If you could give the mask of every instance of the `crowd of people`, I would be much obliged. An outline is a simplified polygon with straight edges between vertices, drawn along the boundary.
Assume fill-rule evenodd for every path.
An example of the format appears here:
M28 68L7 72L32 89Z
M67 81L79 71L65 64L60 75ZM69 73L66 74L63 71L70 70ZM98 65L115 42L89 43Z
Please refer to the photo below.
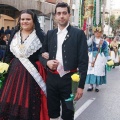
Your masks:
M4 58L6 47L7 43L8 45L8 41L10 37L10 36L12 33L14 29L14 28L13 26L10 31L10 27L8 25L6 30L4 30L4 27L1 27L0 32L0 60L1 62Z
M0 32L0 36L3 34L7 35L10 34L8 35L12 34L12 33L14 29L14 28L13 26L10 30L10 26L7 26L6 31L3 26L2 28L1 26Z
M94 36L91 36L88 41L84 32L84 31L70 25L70 7L67 3L61 2L56 5L55 10L55 18L58 24L57 29L49 30L46 35L41 28L36 15L33 11L27 9L22 11L19 17L17 25L14 30L10 30L9 25L4 32L4 27L1 28L0 33L0 57L0 61L2 61L9 64L9 69L2 87L0 90L0 120L58 120L61 116L63 120L74 120L74 106L73 101L64 101L70 97L72 90L72 81L71 77L74 73L78 72L80 76L80 81L74 97L74 101L78 101L82 97L85 84L89 84L88 92L92 91L95 87L95 92L99 92L99 86L106 83L106 62L112 60L114 61L115 65L118 65L120 52L119 47L119 37L117 36L111 41L108 40L107 37L103 37L103 30L98 29L94 30ZM60 116L60 105L62 108L62 115ZM5 47L4 49L3 44Z

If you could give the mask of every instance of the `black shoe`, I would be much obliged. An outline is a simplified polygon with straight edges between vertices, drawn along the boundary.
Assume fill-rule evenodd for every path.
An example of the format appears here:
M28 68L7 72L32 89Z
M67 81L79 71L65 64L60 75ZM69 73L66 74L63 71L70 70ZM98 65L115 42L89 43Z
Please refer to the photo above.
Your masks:
M111 67L114 69L115 67L116 66Z
M92 88L88 88L87 91L93 91L93 86Z
M99 92L99 88L98 90L96 87L95 92Z

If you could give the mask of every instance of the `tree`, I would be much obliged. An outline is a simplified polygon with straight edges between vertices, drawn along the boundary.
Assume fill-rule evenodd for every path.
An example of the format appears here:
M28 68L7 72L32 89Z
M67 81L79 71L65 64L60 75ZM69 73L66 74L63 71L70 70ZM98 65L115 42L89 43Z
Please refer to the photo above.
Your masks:
M115 15L111 15L110 18L110 25L112 28L115 21ZM108 26L109 22L109 18L108 16L105 20L105 21Z
M120 29L120 15L116 21L118 26L118 29Z
M116 19L115 20L115 15L111 15L110 18L110 26L112 27L112 31L115 35L116 33L120 28L120 16ZM108 16L105 20L107 25L109 24L109 19Z
M116 35L116 33L119 34L120 34L120 15L115 22L115 23L114 27L115 25L114 29Z

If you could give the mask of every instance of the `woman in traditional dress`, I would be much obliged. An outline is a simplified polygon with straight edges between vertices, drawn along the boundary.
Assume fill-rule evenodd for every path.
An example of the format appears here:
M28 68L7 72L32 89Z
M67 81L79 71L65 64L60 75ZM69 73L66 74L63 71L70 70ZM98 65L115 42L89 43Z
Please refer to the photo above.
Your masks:
M96 29L96 31L94 31L94 35L96 36L92 36L87 42L88 42L89 50L89 64L87 74L86 80L86 84L90 84L89 89L88 87L87 91L92 91L94 87L93 84L95 84L95 91L98 92L99 92L99 85L106 84L106 75L105 66L108 58L109 61L110 58L108 48L107 42L101 38L102 34L102 31L100 31Z
M5 63L6 62L10 64L7 76L6 77L5 82L1 90L0 97L0 120L49 120L48 113L47 115L46 96L46 85L44 80L46 78L44 69L38 60L42 43L44 39L44 34L41 28L36 15L30 10L23 10L20 15L18 22L18 24L9 41L9 42L5 59Z
M111 53L110 51L111 58L114 62L114 67L119 65L119 59L118 50L119 44L118 39L119 41L119 36L116 36L113 40L110 45L110 47Z
M119 66L120 64L120 36L118 36L118 50L119 62Z

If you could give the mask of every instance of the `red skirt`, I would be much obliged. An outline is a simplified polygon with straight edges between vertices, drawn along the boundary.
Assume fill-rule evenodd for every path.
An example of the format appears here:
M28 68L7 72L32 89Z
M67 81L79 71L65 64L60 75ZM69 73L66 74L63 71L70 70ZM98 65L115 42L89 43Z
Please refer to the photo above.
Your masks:
M46 98L42 92L40 88L33 78L19 60L15 58L11 63L9 70L8 75L5 82L3 89L1 90L0 99L0 120L49 120L47 109ZM39 69L40 73L44 80L46 79L46 74L44 69L40 62L36 62L36 67ZM43 101L44 99L44 103L43 105Z

